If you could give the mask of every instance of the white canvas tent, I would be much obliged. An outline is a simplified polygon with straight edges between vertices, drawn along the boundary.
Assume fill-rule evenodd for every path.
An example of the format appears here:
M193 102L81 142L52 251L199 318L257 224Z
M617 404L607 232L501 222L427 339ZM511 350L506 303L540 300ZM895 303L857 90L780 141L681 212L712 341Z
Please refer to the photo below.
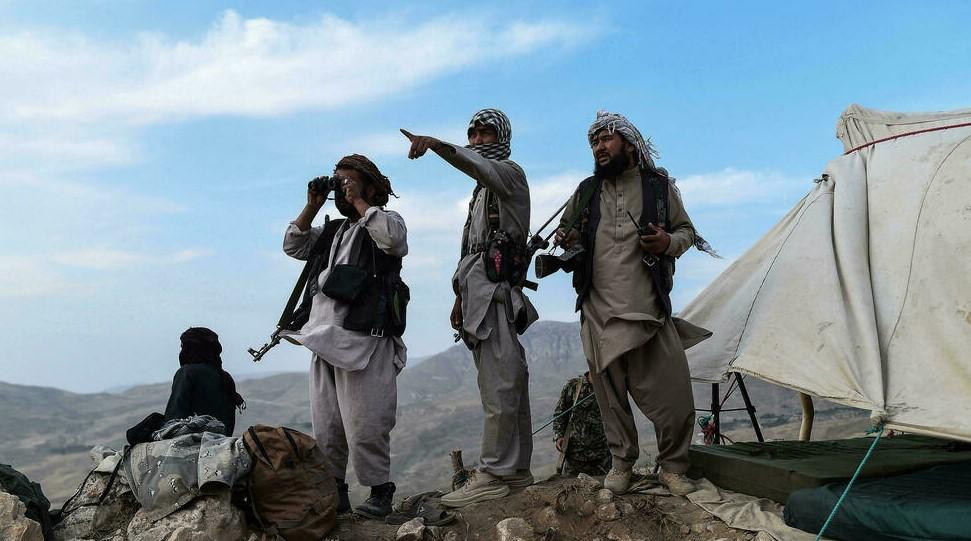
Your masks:
M888 428L971 441L971 110L926 114L886 113L852 105L840 116L836 131L847 153L829 162L823 178L789 213L682 311L680 317L713 331L715 336L687 351L693 379L699 382L723 382L730 371L742 373L843 404L873 411L885 420Z

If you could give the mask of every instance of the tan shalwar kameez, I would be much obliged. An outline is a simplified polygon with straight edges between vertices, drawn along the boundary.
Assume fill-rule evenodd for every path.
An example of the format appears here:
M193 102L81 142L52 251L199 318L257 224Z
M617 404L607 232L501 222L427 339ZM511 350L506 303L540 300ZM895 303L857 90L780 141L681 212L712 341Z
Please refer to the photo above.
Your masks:
M309 320L299 332L285 333L285 338L311 349L310 384L311 417L314 435L332 472L343 480L350 457L360 484L366 486L376 486L390 481L390 433L396 423L396 376L406 364L407 352L402 339L390 336L376 337L367 333L344 329L342 324L349 311L349 305L335 300L320 292L314 297ZM348 263L364 239L365 229L379 249L390 255L404 257L408 252L405 222L396 212L370 207L360 220L343 224L333 239L328 267L319 276L318 283L322 285L335 265ZM323 230L322 226L302 231L292 223L285 233L283 250L292 257L306 260L311 248Z
M628 394L655 427L659 451L657 462L668 472L683 473L688 469L688 449L693 431L694 407L690 379L683 342L695 342L711 333L664 315L648 270L641 260L644 255L637 230L627 213L639 221L642 210L642 185L639 171L635 166L616 178L603 180L599 204L601 216L595 239L591 289L581 308L581 341L591 371L594 389L603 417L608 442L616 469L630 469L639 457L638 438ZM693 245L696 233L674 185L669 189L668 208L671 241L666 254L677 258ZM565 210L564 217L574 216L580 195L575 194ZM689 336L680 337L679 330Z
M479 464L479 470L498 476L506 476L529 468L532 450L531 422L528 388L528 372L525 353L519 341L515 325L516 317L523 312L529 324L537 319L536 311L518 285L490 281L486 273L484 252L466 255L459 263L452 280L462 299L463 329L466 341L472 348L474 360L478 373L478 384L485 417ZM514 161L488 159L467 148L446 144L438 153L441 157L495 194L498 200L500 229L525 240L529 234L530 204L528 185L523 170ZM463 231L463 239L470 245L486 242L489 228L486 190L480 190L472 206L472 219Z

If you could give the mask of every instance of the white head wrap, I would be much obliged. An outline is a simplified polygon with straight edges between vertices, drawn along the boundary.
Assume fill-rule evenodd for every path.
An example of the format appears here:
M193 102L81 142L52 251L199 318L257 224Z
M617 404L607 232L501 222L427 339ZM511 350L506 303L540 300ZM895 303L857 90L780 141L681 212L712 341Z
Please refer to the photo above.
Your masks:
M588 130L588 140L592 145L594 134L604 129L611 134L615 132L620 133L625 140L636 147L638 153L639 165L642 169L655 169L653 158L659 157L649 137L645 139L637 128L625 116L615 113L611 113L605 110L601 110L597 112L595 120Z

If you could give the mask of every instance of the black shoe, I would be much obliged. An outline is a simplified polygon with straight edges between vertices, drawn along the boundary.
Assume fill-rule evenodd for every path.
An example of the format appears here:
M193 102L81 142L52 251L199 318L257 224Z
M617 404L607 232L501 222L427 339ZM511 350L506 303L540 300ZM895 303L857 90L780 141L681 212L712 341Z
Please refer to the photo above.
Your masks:
M349 488L347 483L345 483L343 479L335 478L337 486L338 499L337 514L350 512L351 508L349 500Z
M355 513L369 518L382 520L393 511L392 504L393 496L396 488L393 482L388 482L383 484L371 487L370 496L366 499L364 503L355 508Z

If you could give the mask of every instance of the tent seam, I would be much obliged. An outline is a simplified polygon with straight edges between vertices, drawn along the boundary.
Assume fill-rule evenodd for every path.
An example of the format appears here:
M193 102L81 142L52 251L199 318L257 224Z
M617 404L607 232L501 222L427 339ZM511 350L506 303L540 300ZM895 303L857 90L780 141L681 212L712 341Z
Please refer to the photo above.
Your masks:
M834 192L829 192L820 194L810 202L806 206L800 214L792 228L786 236L763 277L754 297L751 305L746 316L745 323L739 337L732 359L729 364L730 368L736 359L737 360L740 347L747 329L748 324L755 305L757 304L762 289L777 260L786 246L791 236L796 230L802 219L811 206L815 204L818 200L828 195L832 196Z
M956 144L939 163L930 181L925 188L921 199L913 235L911 257L903 300L890 335L887 341L886 356L889 357L890 350L898 328L901 319L908 302L915 261L917 237L919 230L921 219L925 205L928 192L938 179L939 171L956 150L971 139L971 134ZM885 395L884 399L885 403L887 399Z

